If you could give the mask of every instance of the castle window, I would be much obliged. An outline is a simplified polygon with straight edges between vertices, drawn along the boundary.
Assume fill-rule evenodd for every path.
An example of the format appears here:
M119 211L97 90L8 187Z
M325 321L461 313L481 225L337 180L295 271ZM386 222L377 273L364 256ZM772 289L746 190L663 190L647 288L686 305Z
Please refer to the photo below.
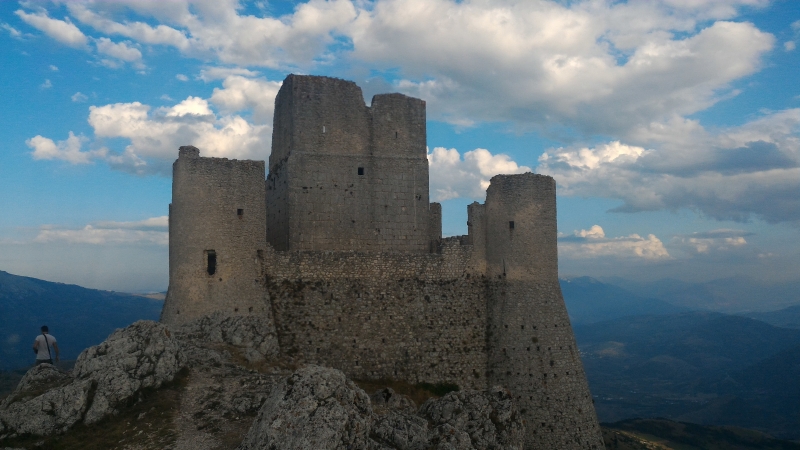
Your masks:
M514 221L509 221L509 229L513 230L515 227L515 225Z
M216 273L216 269L217 259L216 254L214 250L209 250L205 253L207 253L207 272L209 275L213 275Z
M326 128L323 124L322 131L324 133L326 132Z
M358 167L358 175L364 175L364 168L362 167Z
M237 209L237 216L240 218L242 218L243 214L243 209Z
M395 138L398 138L398 133L396 130L395 134Z

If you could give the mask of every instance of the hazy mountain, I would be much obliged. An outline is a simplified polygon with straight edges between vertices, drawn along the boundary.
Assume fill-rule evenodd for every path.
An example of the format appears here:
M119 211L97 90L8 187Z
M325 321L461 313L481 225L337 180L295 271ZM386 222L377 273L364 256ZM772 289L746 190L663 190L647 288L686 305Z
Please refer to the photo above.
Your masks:
M48 325L52 334L57 337L62 359L75 359L83 349L101 342L114 330L141 319L158 320L163 302L139 296L84 288L79 286L52 282L14 275L0 270L0 370L9 370L31 365L36 358L31 350L32 344L42 325Z
M758 312L742 313L743 316L763 321L777 327L800 329L800 305L796 305L776 311L766 312Z
M572 325L579 324L593 323L627 316L676 314L687 309L678 307L659 299L642 297L634 294L620 287L604 283L590 277L573 277L560 279L561 287Z
M635 281L614 277L602 277L600 281L620 287L636 295L660 299L674 305L692 309L701 309L729 313L737 313L755 311L772 311L794 305L800 305L800 281L777 283L766 283L742 277L722 279L701 283L691 283L673 279L665 279L649 282Z
M614 421L637 417L658 417L717 425L734 425L761 430L783 438L800 439L800 395L796 395L800 356L800 330L780 328L752 319L709 312L690 312L669 316L626 317L599 323L575 326L575 332L600 421Z

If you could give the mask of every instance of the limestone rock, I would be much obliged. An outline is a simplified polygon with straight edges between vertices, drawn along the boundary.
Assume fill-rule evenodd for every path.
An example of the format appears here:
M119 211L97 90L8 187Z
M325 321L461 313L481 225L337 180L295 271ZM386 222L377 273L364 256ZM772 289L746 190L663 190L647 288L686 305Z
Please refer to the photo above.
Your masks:
M162 324L151 321L139 321L125 328L117 330L99 345L84 350L79 356L72 373L79 380L93 380L96 384L96 389L92 403L85 416L84 422L88 424L94 423L109 414L114 413L117 406L131 397L138 391L145 388L157 388L173 379L186 363L180 344L172 335L168 328Z
M8 434L24 433L39 434L50 434L62 431L68 428L80 419L85 409L86 400L91 384L63 389L73 381L71 377L49 364L39 364L30 369L23 377L15 390L0 403L0 438Z
M370 423L373 415L368 395L349 380L339 370L310 365L300 369L280 383L269 396L259 412L258 416L239 448L245 450L278 448L287 450L362 449L373 447L368 437Z
M514 405L511 393L501 387L495 387L487 392L477 391L468 391L452 392L439 399L430 399L420 409L420 414L427 418L432 429L429 433L429 447L439 449L500 449L515 450L522 449L524 436L524 424Z
M182 340L189 342L197 340L207 343L224 343L242 348L245 357L248 361L253 362L276 356L279 352L277 336L273 322L269 318L255 315L241 316L225 316L220 313L216 313L185 324L178 329L178 333Z

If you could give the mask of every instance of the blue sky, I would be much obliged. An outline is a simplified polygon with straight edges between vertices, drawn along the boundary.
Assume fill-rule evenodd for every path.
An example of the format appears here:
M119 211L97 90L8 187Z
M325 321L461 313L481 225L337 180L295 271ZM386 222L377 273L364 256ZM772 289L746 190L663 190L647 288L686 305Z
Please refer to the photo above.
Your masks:
M2 98L0 138L0 271L120 291L164 290L167 285L166 209L170 201L170 168L180 145L195 144L205 156L264 159L269 156L273 101L282 79L289 73L328 75L357 81L368 100L375 93L396 91L427 100L428 138L432 199L443 202L445 235L466 233L466 204L479 200L492 174L531 171L553 175L558 183L560 274L655 279L671 277L694 281L743 276L771 283L796 278L800 261L800 80L800 2L767 0L545 1L346 0L297 2L133 1L0 2L0 94Z

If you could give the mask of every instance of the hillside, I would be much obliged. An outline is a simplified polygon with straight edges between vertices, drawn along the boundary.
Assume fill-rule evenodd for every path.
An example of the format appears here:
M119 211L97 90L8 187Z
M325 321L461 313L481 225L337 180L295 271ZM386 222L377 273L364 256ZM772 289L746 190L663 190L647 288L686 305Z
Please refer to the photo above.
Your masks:
M778 327L800 329L800 305L796 305L779 310L767 312L753 312L740 314L743 316L762 321Z
M48 325L52 334L57 337L63 360L74 360L83 349L101 342L115 329L126 326L140 319L158 320L163 302L139 296L84 288L79 286L52 282L14 275L0 270L0 370L11 370L31 365L35 359L30 348L42 325Z
M600 281L617 286L639 296L659 299L674 305L690 309L700 309L728 313L740 313L758 311L773 311L791 306L800 305L800 281L793 281L778 283L766 283L742 277L714 280L701 283L694 283L671 279L644 282L624 279L617 277L603 277Z
M637 417L663 417L716 425L734 425L761 430L780 437L796 439L800 437L800 402L792 402L789 393L796 391L798 357L795 353L800 343L800 331L776 327L749 318L706 312L692 312L669 316L627 317L574 328L597 411L601 421L610 422Z
M572 325L594 323L629 316L674 314L688 310L688 308L678 307L662 300L639 296L617 286L605 283L590 277L573 277L559 279L561 287Z

